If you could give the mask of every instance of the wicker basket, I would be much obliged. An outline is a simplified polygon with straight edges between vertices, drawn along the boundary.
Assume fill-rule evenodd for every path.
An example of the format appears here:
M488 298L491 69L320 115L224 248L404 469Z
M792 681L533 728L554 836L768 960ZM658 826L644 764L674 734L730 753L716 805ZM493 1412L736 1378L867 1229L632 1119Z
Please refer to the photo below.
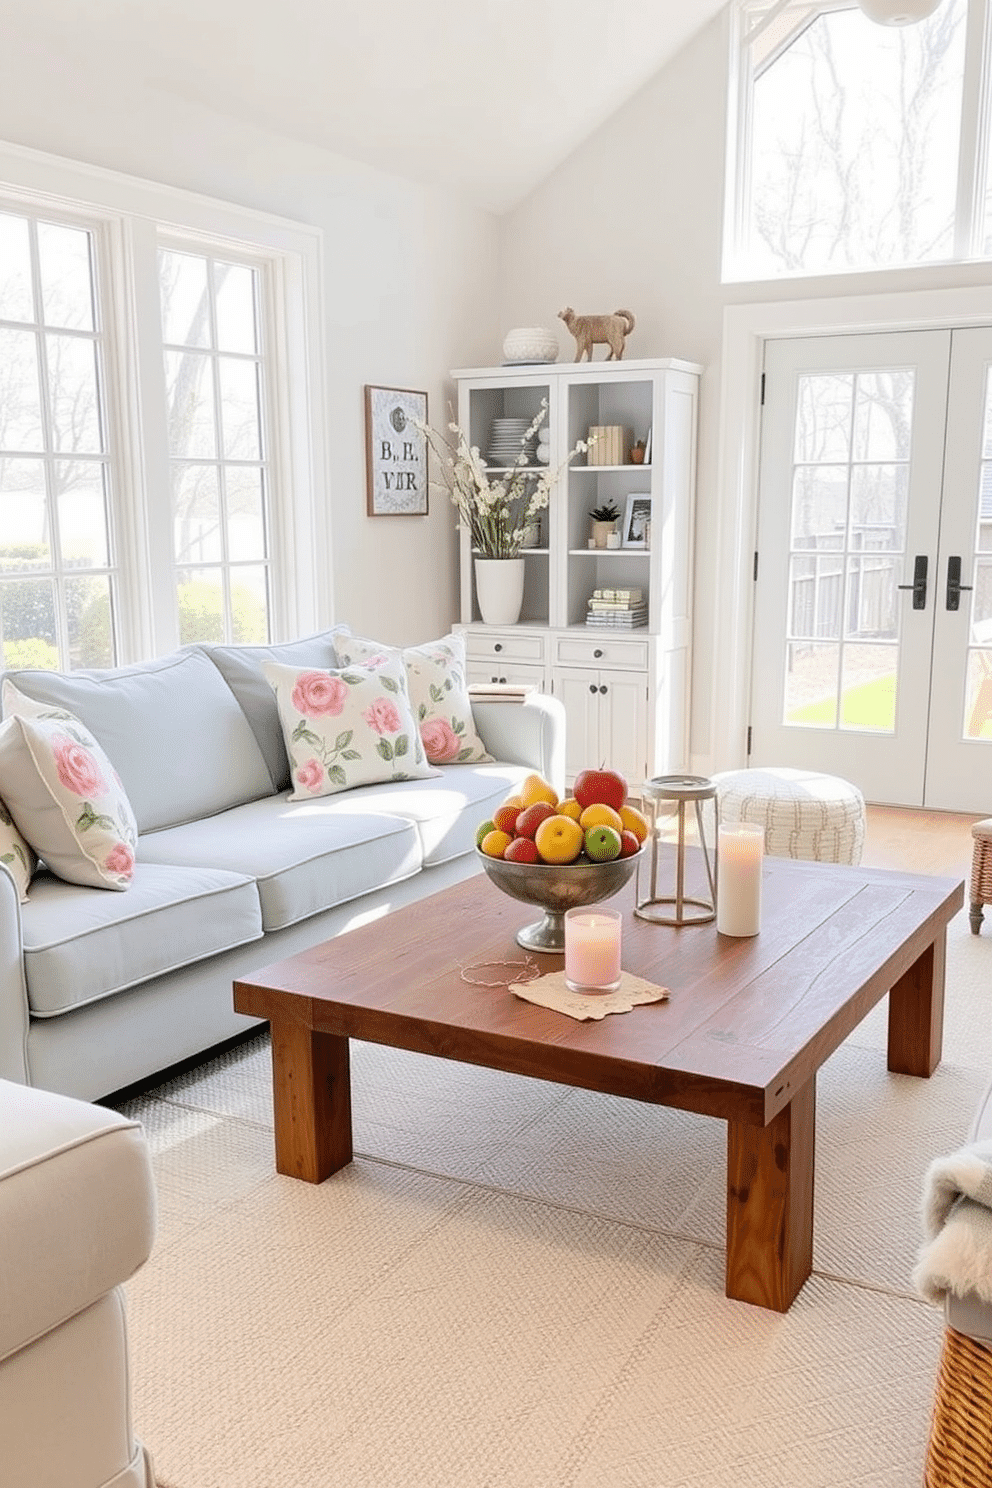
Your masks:
M972 827L973 849L969 901L970 926L973 933L978 934L983 917L983 906L992 903L992 818L974 823Z
M925 1473L925 1488L989 1488L992 1483L992 1350L947 1326L941 1356Z

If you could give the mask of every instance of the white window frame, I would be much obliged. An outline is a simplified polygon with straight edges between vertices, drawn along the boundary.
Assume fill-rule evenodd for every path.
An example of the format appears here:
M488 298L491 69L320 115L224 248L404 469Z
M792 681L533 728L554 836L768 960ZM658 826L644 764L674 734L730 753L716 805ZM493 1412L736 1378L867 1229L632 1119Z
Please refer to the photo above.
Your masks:
M837 269L783 270L772 280L757 280L747 267L746 214L748 199L748 146L751 134L751 69L747 38L794 4L807 4L810 0L778 0L760 21L748 23L749 0L736 0L731 9L729 61L722 281L728 284L822 277L840 278L857 274L890 274L906 270L907 264ZM989 261L992 255L983 250L983 206L986 189L992 124L992 0L968 0L953 257L946 260L926 260L927 269L952 263ZM817 0L819 13L855 8L854 0Z
M0 205L58 214L92 230L102 286L107 368L108 444L112 469L112 514L118 575L120 664L170 652L179 644L175 594L168 440L157 249L162 245L227 254L260 269L271 359L282 375L269 379L267 435L271 481L270 528L272 587L270 617L272 640L288 639L317 629L334 615L331 573L323 343L322 234L318 228L14 145L0 144Z

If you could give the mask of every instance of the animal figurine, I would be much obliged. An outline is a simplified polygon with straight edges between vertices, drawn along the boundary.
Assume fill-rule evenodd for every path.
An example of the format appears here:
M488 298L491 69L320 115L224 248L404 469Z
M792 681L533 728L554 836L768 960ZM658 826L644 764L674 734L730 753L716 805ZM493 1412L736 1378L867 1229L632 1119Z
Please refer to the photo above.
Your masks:
M618 310L612 314L590 315L577 315L569 305L558 313L576 340L576 363L585 357L592 361L592 346L600 343L607 344L610 349L607 360L622 359L626 337L633 330L635 323L634 315L627 310Z

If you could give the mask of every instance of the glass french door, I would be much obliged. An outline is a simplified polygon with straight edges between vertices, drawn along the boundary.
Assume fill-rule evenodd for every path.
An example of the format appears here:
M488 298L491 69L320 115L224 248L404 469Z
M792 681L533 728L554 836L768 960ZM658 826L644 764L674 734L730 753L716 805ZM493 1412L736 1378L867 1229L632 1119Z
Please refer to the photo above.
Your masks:
M804 338L766 344L758 518L751 701L751 765L777 764L824 770L854 781L871 801L980 813L989 810L992 780L992 328Z

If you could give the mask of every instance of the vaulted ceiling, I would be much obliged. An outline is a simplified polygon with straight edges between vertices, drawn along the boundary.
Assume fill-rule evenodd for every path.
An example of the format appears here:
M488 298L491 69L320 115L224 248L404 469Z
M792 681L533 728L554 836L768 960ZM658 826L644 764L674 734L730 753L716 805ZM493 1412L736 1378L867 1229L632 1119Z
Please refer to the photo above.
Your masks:
M384 169L454 190L493 213L507 212L660 69L720 10L727 0L0 0L7 65L23 40L36 55L44 48L104 77L121 68L131 80Z

